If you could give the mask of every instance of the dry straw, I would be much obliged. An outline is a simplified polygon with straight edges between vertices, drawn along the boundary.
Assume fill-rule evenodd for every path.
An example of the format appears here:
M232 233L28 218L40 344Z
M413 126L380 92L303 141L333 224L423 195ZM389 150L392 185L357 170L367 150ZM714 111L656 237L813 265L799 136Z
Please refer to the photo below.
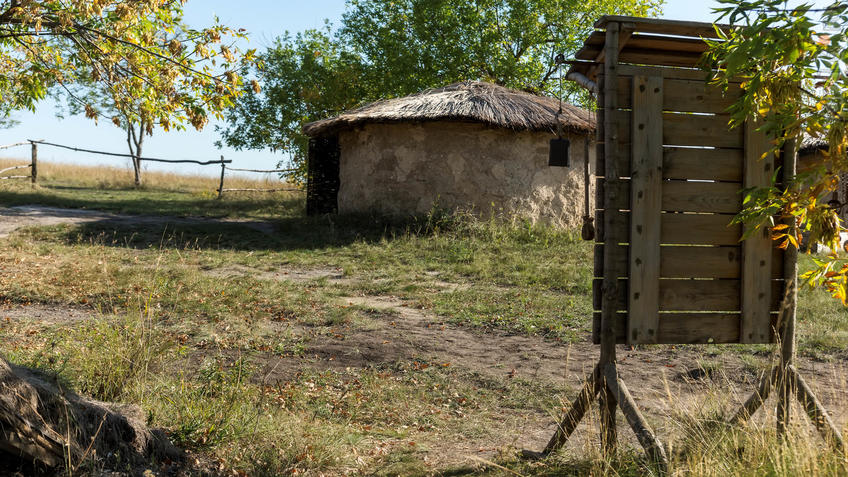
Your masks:
M484 82L462 82L436 89L426 90L410 96L378 101L344 113L336 117L306 124L302 129L305 134L312 137L330 135L342 130L372 123L447 121L477 122L506 129L557 132L556 116L560 106L558 99L515 90ZM563 112L558 116L563 130L575 132L592 132L596 125L590 112L569 104L563 104Z

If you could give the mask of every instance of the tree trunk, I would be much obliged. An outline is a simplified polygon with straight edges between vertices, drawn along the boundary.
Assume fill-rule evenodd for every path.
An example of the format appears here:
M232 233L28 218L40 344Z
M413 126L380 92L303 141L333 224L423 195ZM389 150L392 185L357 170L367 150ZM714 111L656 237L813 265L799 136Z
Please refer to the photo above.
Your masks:
M170 443L161 431L150 431L144 424L143 413L137 407L113 405L84 398L62 387L55 380L29 369L13 365L0 358L0 475L19 466L34 468L36 473L59 474L58 469L64 468L70 476L85 462L97 460L99 466L144 464L161 459L180 460L181 452ZM114 462L109 459L121 459ZM41 472L48 469L52 472Z
M141 187L141 163L142 151L146 127L146 123L142 120L138 125L138 132L136 132L135 124L128 120L127 125L127 141L130 153L133 157L132 160L134 172L134 183L135 187Z

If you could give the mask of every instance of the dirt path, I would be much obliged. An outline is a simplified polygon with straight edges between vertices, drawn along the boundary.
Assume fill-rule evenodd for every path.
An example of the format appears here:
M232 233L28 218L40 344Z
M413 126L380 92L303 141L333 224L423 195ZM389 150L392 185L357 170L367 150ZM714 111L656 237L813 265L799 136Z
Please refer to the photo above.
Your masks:
M116 214L100 211L80 209L69 209L32 205L24 206L0 207L0 238L4 237L21 228L35 226L48 226L64 224L78 225L99 222L109 222L125 225L152 225L173 224L196 225L222 223L243 225L264 233L270 234L274 232L274 225L270 222L246 220L160 216L130 215Z

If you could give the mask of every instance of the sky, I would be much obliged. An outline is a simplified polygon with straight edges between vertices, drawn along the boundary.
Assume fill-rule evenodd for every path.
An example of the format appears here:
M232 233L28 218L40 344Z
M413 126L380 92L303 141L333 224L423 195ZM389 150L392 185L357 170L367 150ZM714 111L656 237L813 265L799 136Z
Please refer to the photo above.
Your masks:
M189 0L185 7L187 23L195 28L211 24L215 15L227 26L247 29L250 35L250 48L264 49L277 37L288 31L295 32L322 26L325 19L337 25L345 8L345 0L240 0ZM37 113L19 112L12 117L20 123L12 128L0 129L0 145L31 139L39 139L55 143L125 154L127 150L125 133L103 118L97 125L91 120L80 117L56 118L55 105L46 100L38 108ZM146 138L143 155L149 157L176 159L213 160L222 156L233 161L232 168L271 169L286 156L278 152L250 150L238 151L225 147L218 149L214 143L220 138L215 129L216 122L212 121L203 131L198 132L191 128L181 132L164 132L156 129L153 136ZM719 5L716 0L667 0L662 17L672 19L709 22L715 19L712 9ZM104 164L129 168L129 159L94 156L48 147L39 147L39 160L88 164ZM146 163L146 169L212 175L219 173L216 167ZM26 157L28 147L0 151L0 157ZM824 4L825 0L814 2Z

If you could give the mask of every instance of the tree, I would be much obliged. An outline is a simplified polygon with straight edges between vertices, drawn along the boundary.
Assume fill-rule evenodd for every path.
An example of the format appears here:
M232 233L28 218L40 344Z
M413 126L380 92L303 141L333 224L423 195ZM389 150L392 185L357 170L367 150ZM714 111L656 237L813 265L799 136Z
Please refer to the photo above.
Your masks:
M219 117L242 91L242 80L237 71L253 58L253 52L241 53L222 42L225 37L239 37L245 34L219 24L199 31L181 26L183 0L0 0L0 122L6 121L10 112L22 108L31 109L52 90L59 88L81 107L86 116L96 120L102 113L97 104L78 92L94 87L108 98L112 108L129 122L143 125L147 132L155 125L167 130L189 124L199 129L206 125L209 115ZM136 455L144 462L154 448L147 445L141 429L130 429L118 418L101 412L102 405L86 401L65 391L59 392L27 373L19 373L0 358L0 450L4 457L25 458L51 468L64 462L77 461L91 454L84 449L107 448L122 459ZM79 420L80 416L96 416L102 427L85 420ZM130 448L136 438L140 437L141 449ZM89 429L98 429L93 436Z
M825 161L806 168L785 189L774 186L747 191L744 210L736 219L752 226L751 231L767 226L781 247L799 247L805 235L809 245L820 242L837 251L841 226L836 209L824 199L839 186L842 175L848 171L848 52L848 0L833 1L827 8L814 8L808 4L788 9L784 0L759 0L740 3L722 0L727 6L720 9L722 15L733 27L728 34L720 33L720 41L712 42L706 65L715 69L714 82L725 86L730 78L743 77L744 96L732 107L732 123L738 125L750 118L762 122L762 129L776 137L772 152L778 153L786 140L807 137L826 141L829 146ZM802 276L811 285L822 285L844 303L848 303L848 263L834 253L822 259L814 259L816 267ZM791 228L786 225L787 220L797 226Z
M221 130L223 143L236 148L268 148L285 152L303 172L306 140L299 130L304 123L324 118L368 101L399 96L464 80L481 80L544 94L558 94L556 54L572 55L593 28L594 21L604 14L651 15L659 12L662 0L639 0L631 2L616 0L349 0L340 28L334 32L330 27L281 38L261 56L263 66L254 71L263 86L261 93L247 92L226 116L226 127ZM566 94L577 98L579 89L566 84Z
M105 111L111 113L111 119L135 134L135 150L139 155L144 134L150 134L155 125L167 130L190 124L199 130L205 126L210 116L221 118L223 112L242 91L243 81L237 70L254 60L253 50L242 54L224 39L244 37L244 33L219 24L200 30L192 29L181 23L183 1L73 0L58 2L50 1L0 0L0 117L7 117L12 110L23 108L31 109L51 91L60 91L87 117L97 120Z

